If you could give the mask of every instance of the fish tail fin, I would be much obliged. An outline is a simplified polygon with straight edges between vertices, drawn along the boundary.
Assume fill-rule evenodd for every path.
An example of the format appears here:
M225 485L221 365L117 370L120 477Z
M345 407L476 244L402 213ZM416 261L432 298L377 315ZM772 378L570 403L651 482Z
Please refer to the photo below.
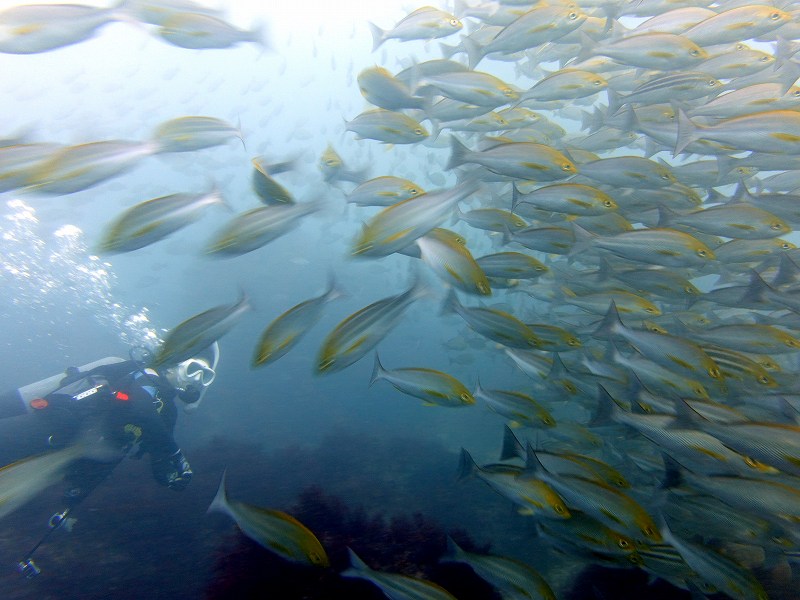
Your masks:
M269 29L269 24L265 21L259 19L248 33L248 41L252 42L261 47L263 52L272 49L270 42L271 37Z
M216 495L207 509L206 514L213 512L222 512L228 515L230 512L226 490L226 476L227 470L225 470L222 475L220 483Z
M684 479L682 465L669 455L663 452L662 453L665 473L660 485L660 489L669 489L680 486Z
M680 216L678 213L662 204L658 206L657 210L658 214L658 221L656 227L661 228L671 228L675 223L675 219Z
M582 125L582 129L588 129L589 134L594 133L602 129L605 125L605 117L603 112L599 107L595 107L594 111L591 114L587 113L588 115Z
M572 262L578 257L591 248L595 239L600 236L585 229L573 221L571 224L575 241L567 254L568 262Z
M700 430L702 422L706 420L696 411L682 398L676 395L672 399L675 410L675 419L666 427L669 429L691 429Z
M608 309L604 317L597 328L590 335L597 339L610 339L625 329L624 323L622 322L614 300L612 298Z
M450 222L450 226L454 226L460 221L464 220L465 215L458 205L456 205L454 210L452 214L452 217Z
M607 118L616 115L624 105L627 105L627 103L622 95L610 88L606 89L608 100L608 105L606 114Z
M525 448L509 426L505 424L500 459L502 461L514 458L525 458Z
M240 115L237 115L237 124L236 131L238 135L236 136L241 142L245 151L247 151L246 144L243 135L241 125L241 119Z
M523 195L519 191L517 187L516 182L512 182L512 207L511 212L516 213L517 208L519 204L525 202Z
M462 447L459 462L457 474L457 481L462 481L476 474L480 469L468 451Z
M581 31L580 34L580 43L581 47L576 58L573 62L578 63L582 62L596 55L596 42L589 36L585 32Z
M373 45L372 52L378 49L386 39L385 35L386 33L385 31L373 23L368 21L368 25L373 38Z
M463 37L462 42L463 47L467 54L468 58L468 65L471 71L481 62L485 55L484 47L471 38L469 37Z
M445 315L449 314L458 313L458 309L462 306L461 305L455 293L454 289L451 287L448 292L444 300L440 310L440 315Z
M454 55L464 51L462 44L451 45L440 42L439 47L442 54L443 58L447 59L451 59Z
M476 377L476 384L475 389L473 393L473 397L477 397L479 393L480 394L484 394L485 392L484 388L481 386L479 377Z
M341 298L347 297L348 295L346 291L339 285L334 271L330 269L328 276L328 282L326 290L323 295L326 302Z
M209 179L209 189L208 196L210 199L212 204L218 205L222 207L227 211L234 212L234 209L225 197L219 185L213 179Z
M619 129L626 132L635 132L640 130L641 126L636 111L630 103L626 103L620 107L618 113L620 121L619 125ZM653 141L649 137L647 139Z
M451 147L451 154L447 164L444 170L450 170L467 162L469 162L468 158L471 151L453 135L450 139Z
M89 430L87 430L80 435L77 442L72 447L75 458L87 458L99 462L106 462L108 463L120 460L121 456L119 451L104 439L98 438L96 434Z
M352 549L347 547L350 567L342 572L341 575L345 577L362 577L365 572L372 571L369 567Z
M386 372L380 361L377 350L375 354L373 368L369 383L369 386L371 386L377 381L383 377Z
M756 271L752 271L751 278L746 290L739 301L746 306L753 304L760 304L766 302L767 298L767 295L772 289Z
M429 143L432 143L436 141L444 128L439 120L431 117L425 116L425 119L427 119L431 125L431 130L429 138ZM421 99L423 106L427 99Z
M463 549L459 547L449 534L446 537L446 553L438 560L441 562L460 562L463 558L465 553Z
M677 157L689 144L698 139L699 135L699 127L693 123L682 109L678 108L677 111L678 131L675 148L674 147L673 157Z
M409 297L411 302L415 302L417 300L430 297L435 295L435 290L420 274L420 270L416 262L411 265L410 271L411 275L411 281L408 290Z
M237 300L236 305L240 305L245 312L255 310L251 297L249 296L244 288L240 286L238 290L238 296Z

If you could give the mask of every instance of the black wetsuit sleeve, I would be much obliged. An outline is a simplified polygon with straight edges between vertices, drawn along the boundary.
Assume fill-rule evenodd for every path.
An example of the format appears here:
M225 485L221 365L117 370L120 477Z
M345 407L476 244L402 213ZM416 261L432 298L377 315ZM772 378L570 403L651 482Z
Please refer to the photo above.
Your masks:
M115 417L114 428L130 441L138 441L142 450L156 458L163 458L176 453L179 449L173 437L173 432L177 417L177 413L171 391L158 377L145 375L138 377L134 375L123 382L118 391L126 395L127 399L117 401L119 412Z

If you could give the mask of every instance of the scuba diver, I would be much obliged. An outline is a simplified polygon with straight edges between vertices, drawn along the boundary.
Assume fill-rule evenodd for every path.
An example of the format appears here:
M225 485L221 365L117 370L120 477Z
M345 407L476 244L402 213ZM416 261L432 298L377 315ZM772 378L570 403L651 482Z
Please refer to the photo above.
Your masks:
M30 577L40 573L30 556L53 530L62 525L69 529L73 520L68 520L67 515L110 475L116 466L127 456L138 459L148 453L153 477L157 483L179 492L190 483L193 474L190 466L174 439L173 432L177 419L176 397L190 412L198 407L207 389L215 379L219 350L216 342L196 356L168 368L146 367L151 357L147 351L132 351L130 360L108 357L80 367L70 367L65 372L0 395L0 419L28 414L37 421L37 429L43 432L42 439L43 450L64 448L79 442L84 437L101 438L108 455L102 460L88 456L75 459L65 471L64 509L51 516L47 533L19 565L20 572Z

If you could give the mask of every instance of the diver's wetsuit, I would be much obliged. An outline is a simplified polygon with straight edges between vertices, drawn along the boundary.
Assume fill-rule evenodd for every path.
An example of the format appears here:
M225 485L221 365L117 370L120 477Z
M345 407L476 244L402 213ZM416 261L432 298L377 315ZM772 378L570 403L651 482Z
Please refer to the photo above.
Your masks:
M104 461L83 458L76 461L69 468L66 476L67 486L66 500L69 507L75 506L103 481L134 446L138 444L137 458L150 453L153 475L157 482L173 489L183 489L191 478L191 471L173 437L173 431L178 417L174 399L178 391L152 369L143 369L133 361L125 361L95 368L85 373L76 373L71 376L77 389L70 389L70 375L62 382L62 387L46 396L47 409L36 411L49 421L51 430L50 443L57 446L72 443L79 432L89 428L101 434L114 450L119 450L119 455Z

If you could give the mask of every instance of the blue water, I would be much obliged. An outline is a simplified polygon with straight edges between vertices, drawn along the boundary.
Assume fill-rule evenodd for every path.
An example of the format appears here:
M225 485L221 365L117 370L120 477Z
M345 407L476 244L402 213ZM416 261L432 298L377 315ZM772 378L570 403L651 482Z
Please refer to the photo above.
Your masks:
M168 45L132 23L113 23L84 43L30 56L0 54L1 136L27 131L29 140L73 144L110 139L146 140L161 121L199 114L240 123L246 148L237 140L216 148L148 157L131 171L89 189L65 196L43 196L23 191L0 193L0 387L15 388L107 356L126 357L131 346L151 346L184 319L247 293L254 307L222 340L217 378L197 412L180 414L175 436L195 472L190 487L178 494L155 484L146 461L128 460L74 512L79 521L72 532L56 531L34 555L44 574L31 581L16 574L15 565L45 532L49 516L60 507L62 488L58 484L0 523L0 600L260 598L380 598L382 594L364 583L346 589L335 573L345 567L347 545L368 553L375 568L432 577L463 600L501 597L467 569L436 565L447 532L474 550L518 558L539 569L563 598L676 598L683 592L661 583L644 591L648 578L638 570L606 571L584 562L555 553L535 535L535 526L479 480L455 481L460 449L465 446L482 464L498 457L504 420L481 405L456 409L426 406L381 381L369 387L373 353L342 372L317 377L313 372L322 340L344 317L377 300L403 292L419 274L437 291L414 304L378 348L385 367L425 367L446 371L473 389L479 377L484 388L529 389L530 381L493 345L467 329L460 317L439 314L445 288L420 262L398 254L377 260L349 258L352 240L374 210L345 205L344 192L353 186L325 184L317 162L331 143L351 170L368 166L370 176L391 175L409 178L428 190L455 184L455 173L443 171L449 154L446 137L423 145L388 147L344 132L344 122L367 108L354 78L362 69L379 64L392 72L441 55L436 43L390 41L373 54L367 19L387 27L406 13L401 10L371 16L368 2L355 18L325 18L309 6L307 20L298 10L289 20L233 1L243 27L257 19L269 23L269 50L248 43L224 50L192 51ZM178 192L201 192L215 182L237 214L260 204L251 187L251 159L260 154L269 162L298 158L298 168L277 178L300 201L325 200L326 208L283 237L252 253L229 259L209 258L202 249L231 213L214 206L198 222L149 247L121 255L96 257L94 251L105 226L125 209L144 200ZM331 555L334 568L323 573L288 565L243 536L227 516L205 514L225 468L231 498L290 512L313 530ZM347 296L326 305L322 319L294 349L274 364L253 370L250 362L262 329L283 311L324 291L331 271ZM0 465L25 457L38 446L40 432L25 418L0 421ZM533 300L499 292L492 299L524 317ZM498 237L471 233L470 249L476 257L500 247ZM515 82L514 64L487 60L480 68ZM468 235L465 223L445 225ZM561 414L584 417L561 405ZM575 122L559 122L576 133Z
M487 412L426 407L381 382L369 389L372 355L343 372L319 378L311 373L322 338L344 317L369 303L405 290L414 275L405 256L358 262L347 257L351 240L371 210L345 208L342 191L323 182L316 162L331 142L350 168L371 167L370 174L408 177L431 190L430 174L439 180L447 151L420 147L388 149L343 133L343 117L352 118L366 106L355 85L355 74L378 61L394 71L413 52L419 61L434 55L435 45L411 44L371 55L366 22L324 23L310 36L304 27L295 32L279 23L272 28L270 52L246 45L219 51L190 51L165 44L130 24L111 24L88 42L31 56L0 55L0 103L4 108L3 133L30 130L30 139L70 144L107 139L146 139L161 121L185 115L206 115L241 123L247 149L238 142L196 152L147 158L132 171L90 189L59 198L11 191L0 195L0 359L0 382L8 390L106 356L126 356L130 345L148 344L188 317L216 305L231 303L243 289L256 307L222 341L218 375L200 410L180 416L175 436L195 470L194 482L180 495L155 485L144 462L127 461L74 513L79 520L72 534L58 531L35 554L44 575L31 582L14 573L15 564L44 533L49 515L61 506L59 484L4 521L0 541L0 584L3 598L176 598L227 597L212 586L243 576L244 568L216 564L228 553L244 545L255 562L275 560L237 533L230 519L204 516L224 467L228 468L231 497L288 511L306 487L316 485L351 508L395 517L419 512L449 528L492 530L474 513L479 497L488 515L499 505L492 492L477 482L456 485L457 450L464 444L480 454L495 452L502 420ZM323 198L331 208L305 220L299 228L256 252L232 259L210 260L201 250L229 213L213 207L201 221L157 244L128 254L98 258L92 253L104 226L124 209L140 201L175 192L202 191L214 180L237 213L259 204L250 187L250 158L261 154L274 161L300 156L298 169L279 178L300 202ZM442 369L474 386L477 364L485 383L498 386L505 377L524 378L490 351L470 350L474 364L454 364L442 344L466 328L454 317L439 317L439 297L418 302L379 347L386 367L419 366ZM301 343L278 362L257 371L249 367L259 332L284 310L324 290L330 270L349 297L328 305L321 321ZM40 440L24 418L0 422L2 464L24 457ZM497 522L516 518L504 504Z

